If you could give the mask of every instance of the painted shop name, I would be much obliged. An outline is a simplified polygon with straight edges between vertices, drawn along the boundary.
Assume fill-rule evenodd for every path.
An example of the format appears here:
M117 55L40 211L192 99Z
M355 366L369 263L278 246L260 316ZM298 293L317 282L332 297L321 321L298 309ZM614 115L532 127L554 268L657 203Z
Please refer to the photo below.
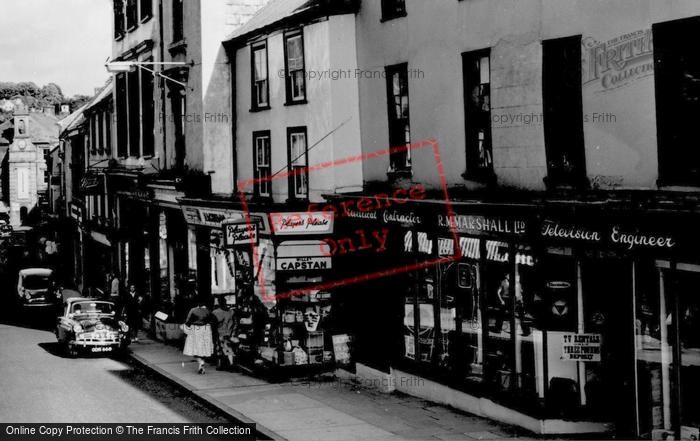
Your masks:
M438 226L453 228L461 232L477 232L500 233L513 234L522 235L526 233L526 223L523 221L516 221L497 218L491 218L482 216L462 215L452 216L438 215Z
M612 227L609 236L610 240L614 243L623 245L630 250L637 246L664 248L671 248L676 245L672 237L665 236L641 234L637 231L632 232L623 230L618 224ZM541 236L548 237L577 240L594 243L602 242L602 234L598 231L582 227L571 226L563 227L559 223L551 221L544 221L541 231Z

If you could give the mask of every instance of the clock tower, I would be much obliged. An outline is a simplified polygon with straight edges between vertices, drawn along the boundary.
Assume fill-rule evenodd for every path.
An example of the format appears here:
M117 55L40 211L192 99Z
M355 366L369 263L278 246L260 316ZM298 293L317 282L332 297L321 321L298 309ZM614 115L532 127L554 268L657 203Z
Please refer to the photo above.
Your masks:
M34 208L38 201L37 189L38 165L39 159L37 149L32 142L29 132L30 117L28 109L23 105L19 105L15 111L14 120L14 139L9 149L9 166L10 182L9 189L10 211L10 223L15 227L20 226L28 212Z

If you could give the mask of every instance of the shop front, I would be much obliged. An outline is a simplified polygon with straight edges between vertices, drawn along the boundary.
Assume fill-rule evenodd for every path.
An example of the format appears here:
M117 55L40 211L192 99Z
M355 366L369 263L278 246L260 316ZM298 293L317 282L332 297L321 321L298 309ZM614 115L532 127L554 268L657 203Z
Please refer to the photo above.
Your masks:
M242 209L210 205L203 206L201 202L182 199L182 209L194 240L192 249L198 264L199 286L206 289L206 298L213 303L216 297L223 296L235 312L236 362L242 367L252 370L272 370L283 375L290 375L300 370L329 368L333 363L330 320L330 293L313 287L326 282L331 266L327 245L322 242L332 233L332 222L306 224L307 213L253 211L248 216ZM302 219L301 223L290 221L297 218ZM250 231L248 219L255 230Z

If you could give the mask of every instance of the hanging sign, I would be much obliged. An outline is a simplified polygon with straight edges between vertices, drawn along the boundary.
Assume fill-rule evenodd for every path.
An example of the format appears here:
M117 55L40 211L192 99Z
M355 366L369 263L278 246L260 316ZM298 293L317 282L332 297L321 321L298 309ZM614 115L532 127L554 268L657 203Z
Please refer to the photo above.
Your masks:
M602 339L600 334L584 334L566 333L562 335L563 360L571 361L594 362L601 362L601 341Z
M257 245L258 241L258 228L257 223L249 224L243 220L243 222L239 220L235 221L222 221L222 227L224 231L224 246L228 248L243 245Z
M342 365L346 365L351 363L351 349L353 337L346 334L341 334L339 335L333 335L332 338L334 353L335 360L337 364Z

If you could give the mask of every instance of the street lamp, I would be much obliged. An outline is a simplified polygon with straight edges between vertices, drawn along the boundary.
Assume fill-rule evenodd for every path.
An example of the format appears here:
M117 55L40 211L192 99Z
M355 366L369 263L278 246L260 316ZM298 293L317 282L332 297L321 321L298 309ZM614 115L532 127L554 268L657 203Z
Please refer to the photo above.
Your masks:
M145 70L153 74L175 83L185 88L188 88L186 84L168 77L159 72L157 72L144 66L145 65L169 65L190 66L194 66L194 62L150 62L128 61L108 61L104 64L109 74L130 72L135 67Z

